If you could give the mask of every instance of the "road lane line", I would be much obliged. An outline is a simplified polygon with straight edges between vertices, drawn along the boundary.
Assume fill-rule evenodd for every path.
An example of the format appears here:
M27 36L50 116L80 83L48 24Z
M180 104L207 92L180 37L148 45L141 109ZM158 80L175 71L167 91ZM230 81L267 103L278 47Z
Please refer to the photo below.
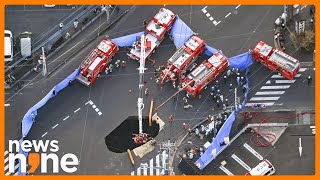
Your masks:
M213 21L214 18L212 16L208 19L211 21Z
M160 156L159 153L156 157L156 175L160 175L160 169L158 168L161 168L160 163Z
M253 97L249 100L252 101L266 101L273 100L271 101L277 100L281 97Z
M98 115L101 116L102 114L102 112L98 112Z
M232 14L230 13L229 13L224 17L226 18L230 15Z
M96 108L95 111L98 112L99 110L100 109Z
M264 84L271 84L271 81L269 80Z
M250 146L249 146L246 142L243 146L250 152L260 160L263 160L263 157L256 151Z
M74 113L78 112L80 109L79 107L78 109L74 111Z
M150 174L152 177L153 173L153 159L154 158L150 159L149 165L150 169Z
M140 176L141 174L141 168L139 166L137 169L137 175Z
M64 118L63 121L64 121L70 117L68 116Z
M239 5L234 8L237 9L242 5Z
M214 20L213 23L216 27L221 21L217 22L218 21Z
M93 104L92 107L93 108L95 109L97 106Z
M260 91L255 94L256 95L280 95L285 93L285 91Z
M207 10L206 9L202 9L202 11L203 13L207 13Z
M291 86L289 85L285 85L281 86L262 86L261 89L287 89Z
M4 103L5 107L9 107L11 105L9 104L5 104Z
M206 16L209 17L210 15L210 13L207 13Z
M276 83L280 84L293 83L297 80L276 80Z
M227 169L223 166L218 167L225 173L229 176L233 176L233 174Z
M56 125L51 128L54 129L60 124L56 124Z
M86 105L90 103L90 106L93 102L90 100L89 101L84 104Z
M264 104L266 106L270 106L274 105L275 102L258 102L254 103L246 103L245 107L246 105L246 107L250 107L255 104Z
M307 70L307 68L301 68L300 67L299 72L303 72Z
M239 157L234 154L231 156L235 161L236 161L243 167L248 171L252 170L251 169L247 164L242 161Z
M283 76L276 74L274 76L273 74L271 78L285 78ZM295 77L300 77L302 75L300 74L296 74Z
M43 137L49 133L47 132L46 132L41 136Z

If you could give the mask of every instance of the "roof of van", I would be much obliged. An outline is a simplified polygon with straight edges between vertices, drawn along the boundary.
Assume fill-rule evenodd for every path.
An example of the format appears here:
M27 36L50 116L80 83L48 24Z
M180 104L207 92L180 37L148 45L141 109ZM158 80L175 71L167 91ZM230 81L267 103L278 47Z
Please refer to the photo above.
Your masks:
M31 38L22 38L20 39L21 47L21 55L24 57L30 56L31 54Z

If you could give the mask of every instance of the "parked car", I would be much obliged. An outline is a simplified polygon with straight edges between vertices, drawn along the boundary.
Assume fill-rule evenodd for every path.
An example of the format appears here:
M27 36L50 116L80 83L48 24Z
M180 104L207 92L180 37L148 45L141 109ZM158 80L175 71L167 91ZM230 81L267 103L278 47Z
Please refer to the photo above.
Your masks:
M4 40L5 44L4 54L5 56L5 62L9 62L13 61L13 36L11 31L7 30L5 30Z
M27 32L24 32L19 35L20 43L21 53L22 57L26 58L27 59L31 57L32 53L32 34L33 33L25 31Z

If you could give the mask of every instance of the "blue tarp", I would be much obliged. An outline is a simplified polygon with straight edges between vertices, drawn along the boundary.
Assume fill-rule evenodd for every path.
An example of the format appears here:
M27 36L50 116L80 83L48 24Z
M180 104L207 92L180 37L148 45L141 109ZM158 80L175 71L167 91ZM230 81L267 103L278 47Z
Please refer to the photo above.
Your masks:
M36 104L28 110L23 119L21 123L22 133L22 138L20 139L20 143L26 137L30 130L33 124L34 120L37 115L37 110L44 106L48 101L50 99L56 95L57 95L57 93L69 85L69 82L75 80L80 71L80 67L78 68L66 78L58 84L52 89L51 89L49 93ZM19 153L20 154L24 154L27 158L28 154L28 153L21 150L21 147ZM20 165L18 175L26 175L22 173L21 172L21 167ZM53 90L54 91L56 92L54 96Z
M206 44L205 46L206 48L205 52L204 52L206 55L211 57L214 53L218 52L218 50ZM221 50L220 52L222 53Z
M140 38L143 33L144 35L144 31L140 32L124 36L113 39L110 40L116 44L120 47L129 46L131 47L133 43L138 39L136 38Z
M228 60L230 68L238 68L239 70L243 70L248 67L252 64L252 58L249 52L247 52L230 58Z
M221 146L221 143L223 143L225 137L229 137L232 126L233 123L235 119L236 113L240 112L244 106L245 106L249 90L249 85L248 76L249 68L247 68L246 71L246 82L245 87L246 85L246 90L243 101L241 104L241 106L238 106L237 111L233 111L226 121L220 129L215 138L209 147L205 152L195 163L199 168L201 170L207 166L215 157L212 153L212 152L215 148L215 153L216 155L220 153L220 152L224 146Z
M177 16L170 33L171 37L172 36L174 40L174 45L178 48L182 46L194 33L181 19Z

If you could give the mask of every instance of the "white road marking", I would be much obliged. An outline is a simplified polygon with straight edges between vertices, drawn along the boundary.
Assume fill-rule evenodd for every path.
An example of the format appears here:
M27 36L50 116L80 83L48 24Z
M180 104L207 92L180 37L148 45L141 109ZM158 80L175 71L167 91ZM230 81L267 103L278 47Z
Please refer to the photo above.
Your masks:
M93 102L90 100L84 104L86 105Z
M265 101L274 100L272 101L277 100L281 97L253 97L249 100L252 101Z
M74 111L74 113L78 112L80 109L79 107L78 109Z
M54 129L60 124L56 124L56 125L51 128Z
M49 133L47 132L46 132L41 136L43 137Z
M263 157L256 151L250 146L249 146L246 142L243 146L250 152L260 160L263 160Z
M261 91L259 92L258 92L254 95L280 95L285 93L285 91Z
M159 153L156 157L156 168L157 166L156 171L156 175L160 175L160 169L158 168L161 168L160 163L160 157Z
M276 74L274 76L273 74L271 78L285 78L283 76ZM300 77L302 75L300 74L296 74L295 77Z
M230 15L232 14L230 13L229 13L224 17L226 18Z
M94 103L90 100L89 103L91 105Z
M266 106L270 106L274 105L275 102L258 102L256 103L246 103L246 105L244 106L250 107L255 104L264 104Z
M207 13L207 10L206 9L202 9L202 11L203 13Z
M293 83L297 80L276 80L276 83L280 84Z
M261 89L287 89L291 86L289 85L285 85L281 86L262 86Z
M4 103L5 107L9 107L11 105L9 104L5 104Z
M300 67L299 72L303 72L307 70L307 68L301 68Z
M237 9L242 5L239 5L234 8Z
M150 159L149 165L150 169L150 174L152 177L153 173L153 159L154 158Z
M96 108L95 111L98 112L99 110L100 109Z
M212 16L208 19L211 21L213 21L214 18Z
M231 157L236 161L243 167L248 171L249 171L252 169L238 157L237 157L234 153Z
M141 174L141 168L139 166L137 169L137 175L140 176Z
M144 176L148 175L148 164L146 163L147 166L143 167L143 174Z
M264 84L271 84L271 81L269 80Z
M223 166L218 167L229 176L233 176L233 174L227 169Z
M97 106L93 104L92 107L93 108L95 109Z
M102 112L98 112L99 117L101 114L102 116Z
M217 22L218 21L214 20L213 23L216 27L221 21Z
M206 16L209 17L210 15L210 13L207 13Z
M64 121L70 117L68 116L64 118L63 121Z

